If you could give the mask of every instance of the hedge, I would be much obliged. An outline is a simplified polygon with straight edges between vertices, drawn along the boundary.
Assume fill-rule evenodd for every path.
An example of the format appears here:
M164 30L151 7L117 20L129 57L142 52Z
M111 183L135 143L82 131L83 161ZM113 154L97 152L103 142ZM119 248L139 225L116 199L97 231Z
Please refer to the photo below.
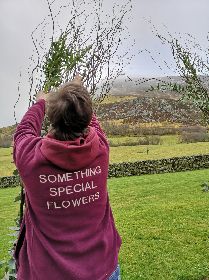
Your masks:
M175 157L166 159L152 160L141 161L131 162L127 162L111 164L109 166L109 173L108 177L110 178L115 177L119 177L132 176L148 174L167 173L194 170L200 169L209 168L209 154L204 155L189 156L181 157ZM0 177L0 188L13 187L19 185L20 180L18 176L11 176L7 177Z

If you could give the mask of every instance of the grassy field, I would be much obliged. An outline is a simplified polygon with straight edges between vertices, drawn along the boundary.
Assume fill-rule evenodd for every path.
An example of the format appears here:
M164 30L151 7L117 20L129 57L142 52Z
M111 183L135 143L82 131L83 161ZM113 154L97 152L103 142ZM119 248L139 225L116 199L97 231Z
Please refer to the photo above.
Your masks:
M190 144L183 143L179 143L178 136L174 135L170 135L166 136L161 136L162 145L150 145L126 146L110 147L110 163L117 163L125 161L133 161L142 160L157 159L174 157L194 155L203 154L209 154L209 142L189 143ZM0 176L11 176L15 167L13 163L11 163L12 159L12 148L0 148ZM115 137L109 139L113 142L122 144L130 141L134 141L135 137Z
M121 136L119 137L108 137L108 139L111 143L119 145L124 145L124 147L127 143L134 142L135 142L140 138L136 136ZM160 144L163 145L171 145L180 144L180 141L178 135L162 135L164 136L160 136ZM141 137L143 138L142 135Z
M18 212L19 204L14 202L15 197L17 196L19 192L19 188L18 187L16 188L0 189L0 241L0 261L7 258L8 256L8 250L11 246L12 245L8 242L16 239L13 237L9 236L9 233L12 233L7 229L10 227L15 226L15 221L14 221L17 216ZM2 279L2 274L0 268L0 279Z
M122 279L127 280L202 280L209 276L209 207L209 193L203 192L200 185L205 180L209 180L209 170L200 170L196 171L170 174L152 175L114 179L108 180L108 186L111 204L118 230L122 238L123 242L119 256L122 274ZM13 220L17 214L17 206L13 201L19 189L0 189L0 220L1 224L0 233L0 259L5 258L7 250L9 246L8 242L10 238L7 234L7 227L12 225Z
M160 145L138 146L127 146L111 147L110 152L110 162L113 163L117 163L127 161L147 160L154 159L158 159L176 157L193 155L204 154L208 154L209 152L209 143L205 142L200 142L202 143L196 143L169 145Z
M8 176L12 175L15 168L14 164L12 162L12 148L0 148L0 177L3 176Z

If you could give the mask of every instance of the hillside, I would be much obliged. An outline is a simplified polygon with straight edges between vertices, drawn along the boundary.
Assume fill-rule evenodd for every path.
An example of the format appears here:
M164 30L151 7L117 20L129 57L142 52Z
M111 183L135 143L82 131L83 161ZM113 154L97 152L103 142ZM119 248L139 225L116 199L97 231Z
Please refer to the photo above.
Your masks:
M117 95L117 100L113 94L113 102L111 102L111 97L108 102L104 102L100 105L97 113L101 121L110 120L122 120L127 123L138 122L145 123L156 122L160 122L179 123L184 125L188 125L201 124L202 120L201 113L190 104L184 104L183 102L179 101L179 97L177 95L170 92L166 93L158 92L154 92L136 91L134 95L122 96Z
M180 77L172 76L170 77L164 77L148 78L144 77L138 78L122 78L118 79L114 82L110 97L107 98L99 107L97 113L101 121L114 120L122 120L123 123L150 123L157 122L178 123L184 125L191 125L202 124L202 114L191 104L189 102L186 104L180 101L181 95L177 92L166 90L156 90L158 83L163 84L163 83L184 84ZM155 88L155 90L151 91L151 87Z
M183 83L179 77L146 78L142 77L140 78L122 78L115 81L109 96L99 106L97 113L98 116L101 121L116 121L120 120L120 122L128 124L153 123L168 123L173 124L177 123L181 125L202 125L202 113L190 104L185 104L180 101L180 94L173 91L162 91L156 90L150 91L151 87L156 88L159 82L163 83L163 81L167 83L171 82L174 83ZM15 131L16 125L8 126L9 127L0 128L0 146L4 146L7 147L12 140L12 135Z
M156 88L159 82L162 86L162 84L170 84L168 83L177 84L181 84L183 85L184 83L180 77L172 76L168 77L153 77L155 78L149 77L144 77L134 78L130 77L124 78L119 78L114 81L113 87L110 92L114 95L120 95L118 96L125 95L133 95L144 94L144 92L148 91L152 88L150 87ZM179 94L172 92L172 96L179 96ZM164 93L165 92L158 92L158 95L160 95Z

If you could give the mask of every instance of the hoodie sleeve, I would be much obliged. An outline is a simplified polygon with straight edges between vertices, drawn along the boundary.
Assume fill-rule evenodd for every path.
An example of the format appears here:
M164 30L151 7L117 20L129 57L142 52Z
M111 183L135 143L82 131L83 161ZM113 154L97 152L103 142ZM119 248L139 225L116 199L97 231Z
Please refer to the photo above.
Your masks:
M93 127L100 138L105 144L108 148L109 150L109 145L106 134L105 133L102 129L98 120L95 114L93 114L92 119L89 125L89 126Z
M27 160L29 160L33 157L32 152L33 149L34 151L35 145L41 138L40 136L41 132L42 123L44 119L45 111L45 100L42 99L30 107L26 113L17 127L13 139L13 145L14 147L13 152L13 156L14 162L18 169L19 170L27 164Z

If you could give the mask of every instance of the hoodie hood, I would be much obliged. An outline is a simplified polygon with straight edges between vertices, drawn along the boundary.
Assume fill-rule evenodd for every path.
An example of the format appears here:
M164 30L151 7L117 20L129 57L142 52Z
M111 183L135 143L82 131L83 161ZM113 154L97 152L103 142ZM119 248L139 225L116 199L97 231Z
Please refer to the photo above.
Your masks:
M45 158L55 165L63 169L68 170L75 171L75 170L84 168L93 162L98 155L99 151L99 145L100 143L99 138L94 128L89 127L89 132L87 136L83 137L81 136L74 140L68 141L62 141L54 139L53 135L49 134L42 139L41 151Z

